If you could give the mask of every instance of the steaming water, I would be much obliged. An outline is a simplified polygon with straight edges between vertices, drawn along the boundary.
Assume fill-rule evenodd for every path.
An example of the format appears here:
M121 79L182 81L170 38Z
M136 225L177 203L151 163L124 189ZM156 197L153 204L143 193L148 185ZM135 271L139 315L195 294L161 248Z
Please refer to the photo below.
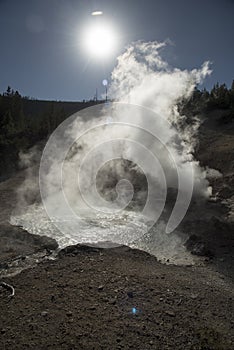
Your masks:
M106 215L99 211L93 214L85 212L84 219L66 216L67 203L72 206L77 200L77 193L87 196L94 195L94 208L99 201L96 197L96 180L95 176L104 164L113 159L126 159L138 165L143 171L148 183L149 198L163 198L165 186L177 189L182 181L184 193L189 194L185 201L180 199L182 213L189 199L192 186L195 193L208 196L207 191L208 184L202 170L193 157L199 123L195 117L188 123L185 117L180 115L177 106L178 102L190 97L196 85L202 82L205 77L211 73L208 62L204 63L201 68L190 71L171 68L160 56L159 52L166 43L148 42L150 43L136 42L129 46L125 52L117 60L117 65L112 73L112 80L109 90L111 99L124 103L107 104L104 108L100 105L75 114L62 123L51 137L43 154L40 183L43 203L50 203L50 219L41 205L29 205L24 214L11 217L12 224L21 226L31 233L48 236L56 239L60 247L78 243L94 243L107 241L142 249L155 255L159 259L168 259L172 262L179 264L193 263L194 259L186 250L183 244L185 239L180 232L165 233L166 223L161 220L148 230L150 225L146 217L136 211L123 210ZM23 184L19 193L23 203L34 203L31 199L37 200L35 185L38 181L29 171L28 178ZM117 182L122 179L134 180L137 174L130 171L130 177L125 177L121 167L117 167ZM103 186L108 185L112 170L111 166L99 177L103 182ZM28 168L33 160L33 155L20 155L23 162ZM56 193L60 196L62 192L69 201L63 205L60 201L53 199ZM76 192L78 172L81 180L81 192ZM156 177L157 186L150 180ZM193 184L191 180L191 169L193 169ZM151 211L156 212L154 202ZM23 209L20 201L17 207ZM179 177L176 170L180 171ZM59 212L58 216L52 215Z
M33 234L40 235L45 235L54 239L58 242L60 248L79 243L97 243L101 246L105 241L105 246L108 241L107 246L113 246L116 244L123 244L146 251L154 255L160 260L165 262L169 259L170 263L179 264L194 264L194 257L187 251L183 245L183 240L175 233L165 234L165 222L160 222L146 233L148 224L147 218L137 212L124 210L119 213L109 214L99 213L95 215L89 215L85 212L86 219L76 219L69 217L54 217L49 219L43 207L39 205L31 205L24 214L11 217L11 224L19 226ZM69 234L62 233L56 226L57 223L62 227L64 226Z

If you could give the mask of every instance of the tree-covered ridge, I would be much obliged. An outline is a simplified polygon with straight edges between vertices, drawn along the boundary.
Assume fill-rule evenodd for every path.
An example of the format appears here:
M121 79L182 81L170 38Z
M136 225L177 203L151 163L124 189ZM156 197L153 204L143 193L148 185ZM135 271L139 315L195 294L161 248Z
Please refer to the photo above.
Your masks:
M73 113L102 101L91 100L87 102L71 102L49 101L43 101L22 97L18 91L14 91L8 86L7 90L0 97L0 176L17 168L19 150L24 151L31 147L38 142L47 138L60 123Z
M193 106L195 103L199 103L200 107L205 111L209 111L213 109L226 109L234 111L234 79L233 81L230 89L227 88L226 84L221 84L221 85L218 83L214 85L210 92L205 89L201 90L197 88L195 88L193 95L190 100L186 102L187 104Z
M41 140L46 140L56 127L69 116L78 111L103 101L92 100L85 102L42 101L21 96L19 92L15 91L8 87L6 91L0 97L0 176L17 169L18 159L18 155L21 150L24 151L31 147ZM195 89L190 99L183 101L178 101L179 110L185 115L206 114L210 115L213 110L222 110L222 123L228 123L234 121L234 80L230 89L224 84L215 84L211 91Z

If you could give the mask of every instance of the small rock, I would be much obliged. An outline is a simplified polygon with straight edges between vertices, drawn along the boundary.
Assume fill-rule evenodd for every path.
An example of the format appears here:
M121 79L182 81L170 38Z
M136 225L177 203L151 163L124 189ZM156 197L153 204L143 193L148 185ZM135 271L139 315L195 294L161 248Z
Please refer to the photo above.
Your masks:
M105 285L101 285L99 286L98 287L99 292L100 291L103 290L104 286Z
M70 317L71 316L74 314L70 311L69 311L65 314Z
M130 291L128 292L127 293L127 294L129 298L133 298L133 293L134 292Z
M48 312L46 311L42 311L41 313L41 317L42 316L44 317L48 315Z
M193 294L192 292L191 297L191 299L195 300L198 296L198 294Z
M165 311L165 312L168 316L175 317L176 316L174 312L172 311Z
M96 307L94 306L92 306L87 309L91 310L96 310Z
M201 237L194 234L192 234L185 243L185 247L191 252L191 254L199 256L213 257L214 255L214 253L210 251L206 245L203 241Z

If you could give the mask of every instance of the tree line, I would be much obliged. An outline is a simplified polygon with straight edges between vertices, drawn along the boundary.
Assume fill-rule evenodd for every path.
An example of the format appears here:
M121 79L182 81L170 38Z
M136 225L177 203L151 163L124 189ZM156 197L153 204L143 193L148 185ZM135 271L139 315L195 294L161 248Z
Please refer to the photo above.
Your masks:
M223 84L216 83L213 87L210 92L205 89L200 90L196 87L192 96L189 101L185 101L185 105L189 107L193 107L197 104L200 109L204 112L208 112L217 109L233 111L234 113L234 79L229 90L224 82Z
M39 141L47 139L48 137L58 125L70 115L82 109L104 101L94 101L96 100L77 102L43 101L21 96L19 92L13 90L9 85L5 93L0 94L0 176L5 173L9 173L17 168L18 160L18 154L20 150L24 151L31 147ZM195 89L190 99L185 101L180 101L182 112L197 113L207 113L216 109L227 110L226 121L228 122L234 119L234 80L229 90L225 84L215 84L211 91Z
M46 140L48 137L59 124L69 116L77 111L95 104L99 102L94 100L78 102L44 101L37 100L22 96L18 91L14 91L9 85L7 89L3 94L0 94L0 176L4 174L9 173L17 169L18 159L18 155L20 150L24 151L31 147L38 142L42 140Z

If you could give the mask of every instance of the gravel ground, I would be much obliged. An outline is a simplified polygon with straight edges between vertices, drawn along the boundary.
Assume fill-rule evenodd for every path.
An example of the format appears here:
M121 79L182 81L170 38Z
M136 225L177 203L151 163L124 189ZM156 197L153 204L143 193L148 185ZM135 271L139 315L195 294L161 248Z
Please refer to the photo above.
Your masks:
M234 298L233 285L220 274L205 266L173 266L160 264L157 259L143 252L123 246L111 249L100 249L83 246L74 246L60 252L58 260L43 262L33 269L26 270L14 277L4 280L15 287L15 297L9 298L9 291L2 288L0 296L0 349L138 349L213 349L234 349L234 343Z

